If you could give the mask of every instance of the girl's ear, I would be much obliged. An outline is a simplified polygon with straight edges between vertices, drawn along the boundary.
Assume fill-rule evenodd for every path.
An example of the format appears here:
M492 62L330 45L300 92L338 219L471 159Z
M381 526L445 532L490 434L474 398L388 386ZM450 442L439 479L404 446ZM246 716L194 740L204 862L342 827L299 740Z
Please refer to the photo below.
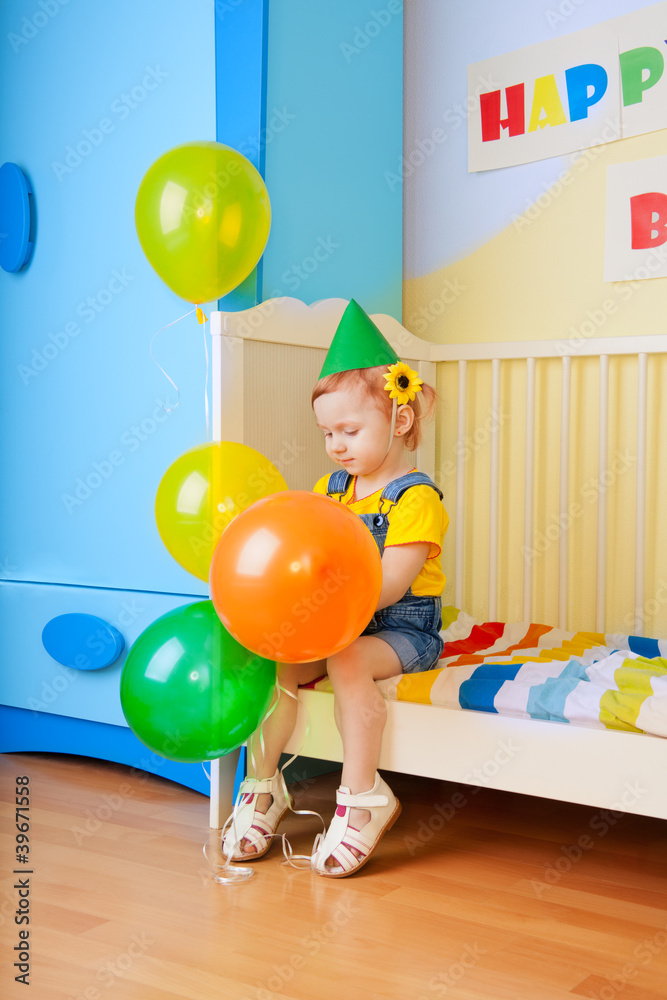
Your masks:
M408 404L404 404L398 407L395 429L395 434L399 436L405 436L413 425L415 417L412 407Z

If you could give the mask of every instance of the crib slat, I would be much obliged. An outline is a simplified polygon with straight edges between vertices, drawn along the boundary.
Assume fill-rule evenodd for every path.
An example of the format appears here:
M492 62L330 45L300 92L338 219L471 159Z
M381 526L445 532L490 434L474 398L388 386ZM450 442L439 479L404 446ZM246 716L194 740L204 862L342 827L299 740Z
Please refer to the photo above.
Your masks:
M492 359L491 423L490 454L490 490L489 533L489 579L488 602L488 621L496 620L497 608L498 544L499 490L499 443L500 439L499 426L500 404L500 359Z
M570 418L570 380L571 358L565 354L562 359L560 461L559 508L559 572L558 609L559 627L567 630L568 559L568 506L569 484L569 464L570 444L569 440Z
M458 365L458 400L457 423L457 461L456 484L455 521L455 606L461 610L463 604L464 550L464 513L465 491L465 459L467 369L467 360L459 360Z
M635 629L637 634L643 635L645 614L644 603L645 554L645 516L646 494L646 436L647 414L647 367L648 355L641 352L638 356L637 422L636 509L635 614Z
M531 621L532 611L532 569L533 521L534 463L535 403L535 358L526 358L526 413L524 497L524 554L523 577L523 619L527 622Z
M609 414L608 409L609 355L601 355L599 361L599 413L598 436L597 527L596 607L596 631L605 633L606 621L606 575L607 553L607 490L602 478L608 464L608 426Z

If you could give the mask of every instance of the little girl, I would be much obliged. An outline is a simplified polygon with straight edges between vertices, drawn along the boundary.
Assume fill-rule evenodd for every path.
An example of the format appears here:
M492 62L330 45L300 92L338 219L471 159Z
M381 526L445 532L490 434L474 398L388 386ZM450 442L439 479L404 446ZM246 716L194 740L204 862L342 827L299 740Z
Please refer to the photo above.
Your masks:
M383 585L375 614L361 635L347 647L325 660L296 664L278 663L278 677L284 693L259 732L249 739L249 774L241 786L240 804L232 827L224 834L223 851L233 862L260 859L268 850L279 823L293 803L278 766L281 753L292 733L296 720L298 687L328 674L333 688L335 721L342 738L344 757L341 785L336 794L337 809L326 835L316 840L310 866L321 876L344 877L360 869L401 812L400 802L377 772L382 734L386 720L386 704L375 682L405 672L418 672L435 668L441 653L441 596L445 582L440 563L441 548L448 521L437 486L413 466L410 454L419 444L422 419L431 412L436 392L401 362L380 331L356 302L351 300L341 319L311 399L318 427L323 431L327 454L341 469L318 480L314 491L330 496L361 517L376 541L382 560ZM418 392L424 400L426 413L422 413Z

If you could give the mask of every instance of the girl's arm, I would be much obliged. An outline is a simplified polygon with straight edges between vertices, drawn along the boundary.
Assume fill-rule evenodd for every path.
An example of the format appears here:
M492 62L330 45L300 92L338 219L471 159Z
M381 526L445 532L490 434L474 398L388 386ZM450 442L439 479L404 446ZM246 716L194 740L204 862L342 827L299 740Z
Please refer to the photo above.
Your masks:
M392 546L385 549L382 558L383 583L379 601L376 610L380 610L398 601L403 597L423 566L429 553L430 543L426 542L421 542Z

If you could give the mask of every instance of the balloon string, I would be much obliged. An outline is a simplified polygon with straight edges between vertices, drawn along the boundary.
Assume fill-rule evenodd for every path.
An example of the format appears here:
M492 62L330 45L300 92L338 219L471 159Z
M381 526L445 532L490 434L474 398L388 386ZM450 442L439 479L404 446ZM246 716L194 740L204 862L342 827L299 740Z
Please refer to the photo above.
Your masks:
M238 812L244 800L244 795L239 792L230 818L222 829L220 837L220 849L225 859L223 866L217 864L215 871L212 875L213 880L220 884L232 884L236 882L249 880L255 872L252 868L242 867L238 865L232 866L231 856L243 838L238 835L236 824ZM280 699L280 691L284 690L276 677L274 692L276 696L262 720L259 727L260 746L263 760L264 752L263 726L276 709ZM228 855L224 850L224 838L230 827L233 835L233 847ZM256 774L257 766L250 740L249 749L251 768ZM206 853L206 845L204 845L204 853L208 860ZM288 796L287 804L291 807Z
M164 412L170 413L180 404L180 391L175 383L156 359L153 353L152 347L155 337L164 330L174 325L183 319L195 312L194 308L181 317L165 325L153 334L149 347L150 355L157 366L176 390L177 394L177 400L175 406L166 408L160 403Z
M255 873L252 868L242 867L237 864L232 865L231 856L242 839L238 837L236 826L238 812L243 802L243 795L239 792L230 817L223 827L220 836L220 849L225 859L224 865L216 864L211 877L219 884L229 884L248 880ZM298 870L304 870L312 866L312 855L295 855L285 834L272 833L266 839L281 837L284 860L281 864L286 864ZM282 686L276 676L275 688L276 700L271 705L261 722L259 728L260 749L264 760L264 749L263 726L278 706L281 691L301 704L297 696ZM306 710L306 729L302 740L297 750L280 769L281 774L299 755L308 737L310 730L310 717L307 708L303 706ZM325 832L326 826L322 816L318 812L311 810L298 810L293 808L289 793L286 793L286 803L290 811L299 816L316 816L320 821ZM231 827L234 839L232 851L228 855L224 851L224 837ZM251 768L256 774L257 768L251 742L248 740ZM204 843L203 850L204 856L210 862ZM295 861L304 862L296 865ZM282 781L280 787L285 788ZM202 761L202 767L206 770Z
M310 855L295 855L285 833L271 835L281 837L284 860L280 863L300 870L311 869L315 851ZM297 701L297 705L302 705L306 712L306 729L302 740L297 750L283 766L282 771L297 758L307 740L310 730L310 717L307 707L300 702L297 695L281 687L282 691ZM322 816L317 811L305 809L294 809L288 795L287 804L291 812L299 816L316 816L322 824L322 834L318 836L316 842L317 846L326 831L326 824ZM295 861L305 862L302 864L294 864Z
M152 348L155 337L164 330L176 324L188 316L195 312L199 324L203 326L204 345L206 361L206 370L204 396L207 441L210 440L210 415L208 395L208 382L210 365L208 347L206 337L206 325L208 318L199 305L175 320L165 325L153 334L149 347L150 354L154 362L175 389L177 394L177 400L175 406L166 408L160 403L161 408L168 413L172 412L180 403L180 391L177 385L155 358Z
M280 863L301 870L311 868L313 855L295 855L286 834L273 833L270 837L281 836L284 861ZM306 742L310 731L310 716L306 706L304 706L306 713L306 729L302 740L297 750L285 763L280 770L282 774L289 765L297 758ZM289 794L286 797L286 803L289 809L294 815L305 816L316 816L322 824L324 833L326 830L326 825L321 815L316 811L304 809L297 810L293 808ZM297 702L297 706L303 705L295 694L281 686L276 678L277 690L283 692ZM260 745L262 753L262 759L264 759L264 744L262 728L267 716L263 721L260 727ZM256 769L251 746L251 762L254 771ZM302 861L306 864L296 865L294 861ZM277 701L272 710L277 706Z
M206 360L206 370L204 394L206 426L206 437L207 441L211 441L210 428L209 406L208 393L209 363L209 356L206 333L206 326L207 318L199 307L197 309L197 317L203 329L203 335Z
M247 867L243 867L238 865L232 866L231 856L239 845L241 839L238 835L236 825L238 813L243 802L244 796L239 790L231 816L222 828L220 836L220 851L225 859L223 865L216 864L211 876L217 884L232 884L249 880L254 874L254 869ZM260 740L263 740L262 727L275 710L278 704L280 696L280 685L276 676L274 692L277 696L275 702L270 705L260 724ZM231 853L227 855L224 850L224 837L231 826L234 841ZM250 750L252 770L255 770L255 762L251 747ZM210 863L206 850L206 843L203 847L204 855Z
M211 876L213 880L219 884L232 884L248 880L254 875L254 871L251 867L232 866L231 856L240 842L236 828L236 824L238 812L243 802L244 795L239 791L233 806L232 814L223 827L220 834L220 851L225 860L222 865L216 864ZM276 708L280 697L280 685L276 676L274 691L277 695L275 703L271 704L260 724L260 739L262 739L261 731L264 724ZM234 839L233 848L229 855L224 852L224 837L231 826ZM206 842L203 846L203 853L207 861L211 862L206 850ZM255 769L254 758L250 749L252 768ZM206 770L202 761L202 767Z

